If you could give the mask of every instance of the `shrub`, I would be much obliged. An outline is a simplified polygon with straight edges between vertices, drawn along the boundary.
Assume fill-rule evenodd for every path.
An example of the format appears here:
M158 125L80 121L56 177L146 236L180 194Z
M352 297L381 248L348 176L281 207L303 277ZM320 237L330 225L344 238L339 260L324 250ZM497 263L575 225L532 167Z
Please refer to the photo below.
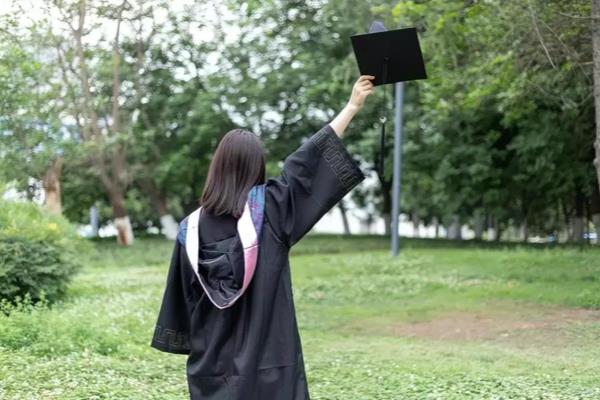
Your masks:
M20 238L0 238L0 298L7 299L14 299L18 296L23 297L27 294L35 301L41 299L44 292L47 299L52 302L65 293L66 285L77 268L72 262L68 261L61 255L62 251L56 244Z
M79 267L76 256L77 252L86 248L85 244L76 234L75 230L63 217L50 215L37 205L29 202L14 202L0 200L0 300L16 301L26 296L35 302L43 299L49 303L54 302L63 295L71 278Z

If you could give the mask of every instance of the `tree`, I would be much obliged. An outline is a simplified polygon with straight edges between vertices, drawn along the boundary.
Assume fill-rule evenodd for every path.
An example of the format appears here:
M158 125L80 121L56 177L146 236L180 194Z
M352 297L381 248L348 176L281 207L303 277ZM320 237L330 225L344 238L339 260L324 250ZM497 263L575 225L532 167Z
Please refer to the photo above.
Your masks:
M222 23L240 25L239 39L222 48L219 69L223 71L222 86L217 90L226 95L226 104L231 107L233 120L247 126L261 136L266 144L270 161L268 171L274 173L278 170L280 162L310 134L332 119L348 100L349 89L359 73L354 57L349 36L366 31L372 19L371 2L346 1L313 2L259 1L246 3L241 7L236 3L230 3L230 10L235 17ZM377 99L370 101L353 123L344 140L354 153L358 153L365 166L373 169L377 155L377 133L373 127L378 118L376 106L381 106L382 88ZM381 211L389 221L391 206L390 196L391 176L381 176L383 198ZM344 219L346 207L338 205Z
M3 94L0 104L0 175L4 180L15 182L16 188L25 192L29 198L33 198L39 181L44 191L44 204L51 213L60 214L62 209L61 192L61 180L64 149L69 146L65 139L70 135L57 117L62 107L57 86L53 84L51 79L54 69L41 63L38 55L43 53L46 38L34 29L21 26L17 23L16 15L6 14L3 18L4 25L12 29L0 32L0 90Z
M436 169L434 189L437 204L443 204L446 214L458 214L463 221L479 219L482 213L495 222L496 231L508 226L520 226L525 240L531 227L537 233L545 234L558 228L547 223L557 204L563 203L568 218L579 227L583 227L582 206L577 207L576 193L580 192L587 196L596 185L590 186L590 125L591 119L590 82L591 70L582 60L582 54L589 54L589 46L582 39L588 34L586 25L563 16L584 9L583 1L569 4L562 2L486 2L407 1L398 3L392 14L404 24L416 24L420 29L431 79L422 84L421 96L416 99L424 111L416 133L409 125L405 147L411 149L414 143L426 143ZM431 171L414 162L426 157L421 153L406 157L406 174L416 181L427 180ZM411 203L410 190L404 203Z
M592 0L592 36L594 72L593 74L594 78L595 117L596 123L595 156L595 164L598 183L598 187L600 187L600 0ZM597 206L595 209L594 217L596 228L596 234L600 236L600 211ZM600 237L598 240L600 244Z
M86 150L85 157L97 175L107 194L112 207L113 221L118 232L117 240L121 244L128 245L133 242L133 232L125 201L126 191L133 178L127 158L129 139L126 126L122 123L126 119L122 112L121 105L122 84L121 79L121 28L125 13L133 7L125 0L116 8L106 4L100 4L95 8L83 0L75 3L55 2L55 8L60 14L63 27L57 28L54 33L56 37L55 45L67 92L71 94L74 107L70 108L71 116L77 123L80 130L80 139ZM103 18L116 25L110 51L99 44L95 47L84 43L84 38L97 27L89 23L92 10L96 18ZM92 73L89 66L98 63L103 66L110 65L111 89L107 92L102 80L102 70ZM110 64L105 59L110 53Z

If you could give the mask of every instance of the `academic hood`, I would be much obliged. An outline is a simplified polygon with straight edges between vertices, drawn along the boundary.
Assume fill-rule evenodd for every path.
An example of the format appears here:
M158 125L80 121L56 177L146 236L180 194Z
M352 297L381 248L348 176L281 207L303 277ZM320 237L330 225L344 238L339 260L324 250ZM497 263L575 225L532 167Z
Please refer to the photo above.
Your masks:
M256 185L249 191L243 212L237 223L237 232L235 236L211 243L200 243L199 236L199 226L202 207L198 208L181 222L177 240L184 246L194 272L205 294L217 308L222 309L232 306L243 294L249 286L255 271L258 257L260 232L262 228L264 212L264 185Z

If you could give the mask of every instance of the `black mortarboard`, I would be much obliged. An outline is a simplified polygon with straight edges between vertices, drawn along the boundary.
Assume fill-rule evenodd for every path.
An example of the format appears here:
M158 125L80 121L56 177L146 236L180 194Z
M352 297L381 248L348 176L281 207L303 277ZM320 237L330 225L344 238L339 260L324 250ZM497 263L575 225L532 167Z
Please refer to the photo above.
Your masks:
M351 40L357 62L361 75L371 75L376 76L372 81L375 86L386 84L427 78L424 62L417 35L416 28L407 28L388 31L381 21L373 21L368 33L351 36ZM379 163L380 173L383 177L383 162L385 150L385 115L381 116L380 158ZM384 102L386 92L384 90Z
M415 27L387 31L381 21L376 21L370 26L369 33L350 36L361 75L372 75L376 77L372 82L376 85L421 79L426 79L426 71Z

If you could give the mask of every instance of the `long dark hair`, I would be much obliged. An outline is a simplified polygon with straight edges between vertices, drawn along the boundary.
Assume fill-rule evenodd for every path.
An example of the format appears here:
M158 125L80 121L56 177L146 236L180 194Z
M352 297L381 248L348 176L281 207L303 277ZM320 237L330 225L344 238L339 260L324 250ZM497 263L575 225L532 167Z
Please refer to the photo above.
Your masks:
M255 133L242 129L233 129L224 135L218 145L210 165L200 202L201 206L207 211L215 215L229 214L238 219L242 214L248 192L255 185L265 183L265 150L261 140Z

